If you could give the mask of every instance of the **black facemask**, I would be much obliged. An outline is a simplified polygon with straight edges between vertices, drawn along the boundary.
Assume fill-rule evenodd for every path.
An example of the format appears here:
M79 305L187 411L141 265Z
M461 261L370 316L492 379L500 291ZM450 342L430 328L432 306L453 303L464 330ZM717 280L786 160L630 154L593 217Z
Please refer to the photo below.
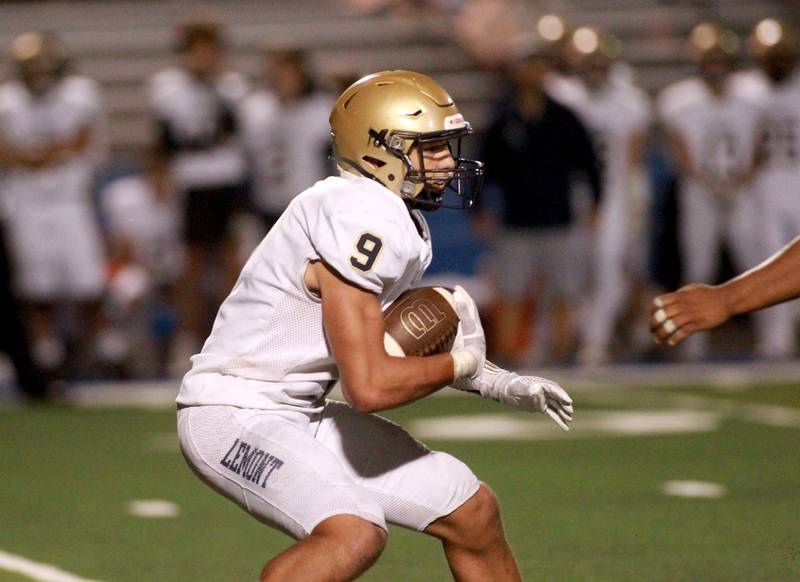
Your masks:
M427 135L421 138L416 136L407 152L388 146L383 133L371 132L371 136L378 141L391 153L402 160L407 169L404 181L410 185L409 191L417 190L412 186L423 184L423 189L415 198L410 193L403 195L404 199L410 207L425 210L434 210L439 208L468 209L473 206L482 187L484 174L483 161L461 158L461 137L472 132L468 125L467 128ZM415 169L408 154L416 147L423 147L425 143L440 142L446 140L455 140L455 149L449 141L450 152L455 162L455 168L438 170L424 168L424 156L420 156L421 164L420 169ZM437 188L433 185L440 184L444 187ZM404 136L398 132L401 137L412 137Z
M414 198L406 197L407 202L412 206L425 210L433 210L439 208L462 209L468 209L473 206L482 187L484 173L483 162L455 157L456 167L450 170L409 170L406 176L406 180L413 183L425 183L423 190ZM440 182L446 185L441 189L426 186L433 182Z

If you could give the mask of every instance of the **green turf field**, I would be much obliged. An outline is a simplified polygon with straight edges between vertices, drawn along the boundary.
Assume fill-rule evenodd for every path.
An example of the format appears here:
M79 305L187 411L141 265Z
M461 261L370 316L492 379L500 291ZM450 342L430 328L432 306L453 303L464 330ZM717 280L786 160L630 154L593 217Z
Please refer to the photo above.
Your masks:
M727 393L698 389L577 390L575 429L569 436L547 430L544 418L527 416L472 397L428 399L387 415L407 426L439 416L501 414L542 428L530 439L427 440L430 444L458 455L496 490L503 504L506 526L526 580L800 580L800 387L772 386ZM83 578L105 581L254 581L263 562L291 541L263 526L206 487L187 469L174 443L174 413L167 411L43 407L0 411L0 550L61 568ZM450 580L449 574L435 540L394 528L386 552L364 580L397 582ZM667 412L677 410L701 412L714 422L697 432L666 434L625 434L609 426L608 412ZM661 488L669 480L709 481L724 486L728 492L721 498L666 497ZM177 503L181 514L172 519L144 519L127 514L127 502L136 499L160 499ZM0 570L0 579L17 582L28 578ZM479 419L472 418L463 428L465 435L478 430ZM594 428L581 430L582 419Z

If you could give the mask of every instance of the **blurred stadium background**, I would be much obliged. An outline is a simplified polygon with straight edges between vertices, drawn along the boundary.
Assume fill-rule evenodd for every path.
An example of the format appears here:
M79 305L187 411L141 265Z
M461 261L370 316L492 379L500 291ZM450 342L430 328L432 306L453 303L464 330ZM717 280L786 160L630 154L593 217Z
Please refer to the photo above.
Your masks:
M646 236L636 250L647 267L641 285L644 298L682 283L676 207L681 178L661 105L669 88L697 74L687 39L700 22L714 22L736 34L735 68L741 79L752 79L760 67L748 41L757 23L769 17L796 28L800 4L791 1L691 0L518 1L514 0L293 0L207 2L113 1L0 2L0 46L5 52L0 75L11 82L20 73L11 56L12 40L27 32L50 31L64 44L73 72L98 82L105 149L88 196L105 244L104 286L100 305L102 324L94 324L67 298L56 297L55 339L66 348L59 358L32 339L30 303L16 288L17 254L10 252L7 313L17 314L28 342L8 325L7 352L27 350L35 386L21 386L11 357L0 361L0 580L116 581L252 580L265 559L289 544L288 539L263 527L205 488L186 468L176 446L173 401L184 368L228 279L216 263L194 278L206 301L198 312L184 306L187 252L182 243L179 200L162 195L158 181L159 129L149 89L154 75L179 63L176 47L180 24L200 17L217 22L224 40L225 68L242 73L251 93L275 91L276 77L265 79L265 51L306 51L308 70L323 101L364 73L401 67L429 74L447 88L476 131L470 153L477 154L511 87L506 65L517 53L518 39L541 34L542 17L557 14L566 45L573 31L588 26L616 36L620 49L613 65L626 83L639 88L649 104L645 148L646 204L638 208ZM563 435L545 422L449 391L388 414L431 445L457 454L497 491L505 509L507 529L527 580L800 580L800 389L800 361L796 349L781 354L760 352L756 318L739 318L711 334L711 349L702 353L668 351L647 342L643 308L630 298L618 317L605 354L581 354L585 323L594 301L591 252L576 255L583 298L569 307L574 323L561 351L539 349L558 329L543 330L540 323L552 314L535 292L528 294L514 330L498 324L503 288L491 266L499 245L483 221L442 210L431 216L435 255L428 283L463 283L479 299L493 338L512 337L497 358L536 374L559 380L577 402L574 429ZM430 540L394 529L386 554L364 580L425 581L450 579L438 546ZM242 212L232 219L237 264L264 233L264 212ZM730 244L721 244L710 283L739 271ZM572 80L571 60L549 52L553 73ZM11 220L5 179L12 171L4 164L0 178L6 230ZM500 196L490 186L480 212L491 211ZM12 111L0 97L0 133ZM753 257L767 257L767 244L754 240ZM794 336L795 310L784 312Z

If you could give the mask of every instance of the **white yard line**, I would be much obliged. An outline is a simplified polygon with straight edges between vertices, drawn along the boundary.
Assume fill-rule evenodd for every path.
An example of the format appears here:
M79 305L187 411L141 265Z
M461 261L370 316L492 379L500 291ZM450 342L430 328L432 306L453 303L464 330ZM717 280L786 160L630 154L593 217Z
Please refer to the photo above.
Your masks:
M79 384L71 387L67 395L67 401L81 407L96 408L131 407L135 408L161 410L175 407L175 401L180 385L180 380L168 380L166 381L143 381L121 382L93 383Z
M724 485L710 482L689 480L690 481L669 481L665 482L662 489L664 494L670 496L688 498L699 498L714 499L723 497L728 492Z
M97 582L97 581L77 576L51 565L32 561L20 556L4 552L0 550L0 570L16 573L20 574L34 580L42 582Z
M468 440L548 440L555 439L648 436L709 432L717 430L722 420L722 416L714 412L675 409L669 410L587 411L581 414L579 423L574 424L571 431L566 433L559 430L543 416L536 415L528 417L512 416L504 413L429 417L411 421L408 426L411 433L423 439Z
M180 513L180 509L178 505L170 501L159 499L147 499L145 500L132 500L127 503L127 510L130 515L142 518L173 518L178 517Z

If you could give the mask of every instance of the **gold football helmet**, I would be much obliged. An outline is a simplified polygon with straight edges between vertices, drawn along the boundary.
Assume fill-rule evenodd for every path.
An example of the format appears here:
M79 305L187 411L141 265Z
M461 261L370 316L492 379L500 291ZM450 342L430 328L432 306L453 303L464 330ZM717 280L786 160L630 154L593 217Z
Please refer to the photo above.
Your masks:
M430 77L414 72L397 70L376 73L362 78L345 90L335 104L330 117L334 158L340 166L377 181L415 206L422 208L468 208L473 204L482 184L483 165L480 161L461 159L461 138L472 133L471 125L466 122L448 93ZM456 164L454 168L446 170L425 169L422 156L414 151L427 143L447 141ZM412 156L418 157L420 168L413 165ZM439 184L438 188L425 186ZM443 190L441 182L447 182Z
M796 29L788 23L774 18L765 18L756 25L748 39L748 43L751 51L758 60L766 73L775 82L780 82L789 77L795 68L800 56L800 35Z
M586 83L591 90L599 89L607 82L613 62L617 59L621 51L621 42L613 35L592 27L580 27L573 32L569 42L570 60L575 70L580 73Z
M800 46L800 39L796 30L788 22L773 18L765 18L757 23L748 39L748 43L753 53L759 57L766 57L773 53L797 56Z
M693 60L697 63L701 64L705 62L733 61L738 55L740 47L740 41L735 32L716 23L710 22L702 22L692 29L689 39L689 49Z
M738 36L731 30L711 22L704 22L697 25L692 29L689 39L689 50L692 60L697 67L699 75L714 91L722 91L725 80L733 70L739 52L740 44Z
M65 46L54 34L45 32L28 32L18 36L12 41L11 50L11 56L18 76L28 87L33 93L43 93L65 74L68 63L68 55Z
M591 27L579 27L572 34L570 38L570 48L575 54L575 58L578 64L586 60L590 60L595 59L609 62L618 58L621 52L622 46L621 42L616 36L604 31Z

